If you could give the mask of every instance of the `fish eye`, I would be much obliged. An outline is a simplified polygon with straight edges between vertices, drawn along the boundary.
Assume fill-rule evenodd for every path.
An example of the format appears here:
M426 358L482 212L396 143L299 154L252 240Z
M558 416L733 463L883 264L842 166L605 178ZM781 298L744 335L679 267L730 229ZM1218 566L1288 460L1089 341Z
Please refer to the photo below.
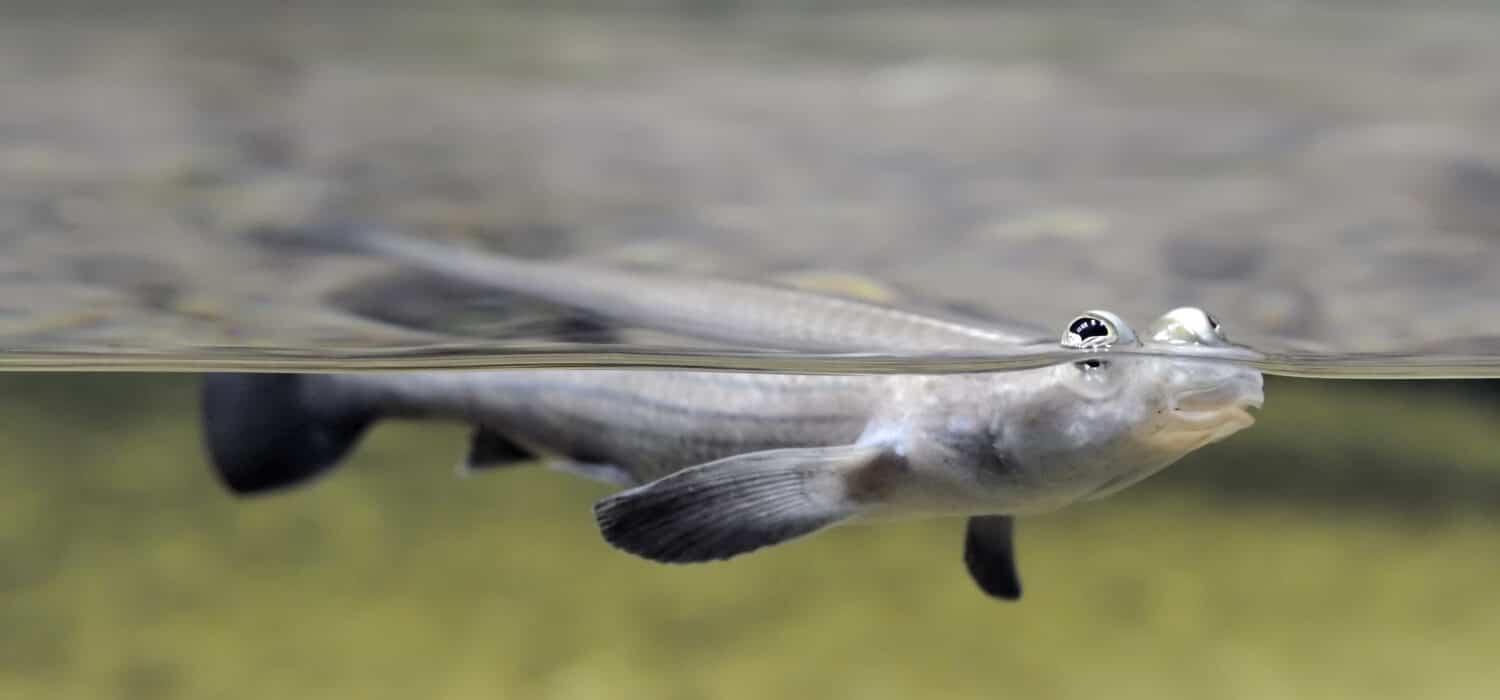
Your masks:
M1105 361L1097 359L1089 359L1074 363L1075 367L1085 372L1098 370L1101 369L1107 365Z
M1085 341L1095 338L1107 338L1113 335L1113 331L1104 320L1087 316L1076 319L1069 327L1069 332L1078 336Z
M1136 341L1133 332L1114 314L1101 311L1088 311L1070 321L1060 341L1063 347L1075 349L1103 349L1121 343L1132 343Z
M1181 307L1170 311L1157 320L1149 330L1149 336L1152 341L1167 344L1220 344L1229 342L1218 319L1204 310L1194 307Z

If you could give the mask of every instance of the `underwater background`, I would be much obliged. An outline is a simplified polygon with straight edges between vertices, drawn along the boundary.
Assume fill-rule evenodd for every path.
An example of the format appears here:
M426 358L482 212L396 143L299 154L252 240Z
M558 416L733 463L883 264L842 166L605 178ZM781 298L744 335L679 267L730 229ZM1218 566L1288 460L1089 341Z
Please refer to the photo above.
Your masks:
M962 522L946 519L848 527L728 562L694 567L656 565L612 550L597 534L589 508L608 488L541 469L521 468L454 477L467 435L456 427L390 424L377 428L344 469L309 488L246 502L227 495L206 466L196 429L193 381L183 375L57 376L7 378L0 420L0 688L7 697L249 698L266 696L319 697L968 697L1485 697L1500 687L1490 652L1500 640L1495 582L1500 575L1500 453L1493 442L1500 401L1494 390L1360 382L1270 381L1258 426L1110 499L1020 521L1018 546L1026 595L1018 604L1002 604L977 592L961 564Z

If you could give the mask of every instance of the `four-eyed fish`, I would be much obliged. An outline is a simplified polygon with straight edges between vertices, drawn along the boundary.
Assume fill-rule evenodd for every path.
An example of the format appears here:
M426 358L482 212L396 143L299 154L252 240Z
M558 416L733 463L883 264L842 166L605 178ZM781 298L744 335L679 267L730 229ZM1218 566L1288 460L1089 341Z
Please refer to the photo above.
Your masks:
M368 426L382 418L445 418L475 425L466 465L481 468L549 460L556 468L628 487L598 502L593 510L604 538L614 546L653 561L683 563L726 559L847 522L914 516L968 516L963 560L980 588L996 598L1018 599L1021 589L1013 552L1013 518L1109 495L1148 477L1192 451L1248 427L1263 399L1261 374L1243 365L1166 355L1123 354L1106 350L1161 345L1228 346L1217 320L1197 308L1168 311L1140 337L1113 312L1089 311L1068 322L1060 341L1065 348L1101 351L1069 363L1011 372L923 375L813 375L605 369L303 374L216 374L205 377L202 399L207 448L223 482L238 494L262 492L301 482L336 465ZM397 262L574 307L616 321L688 336L761 347L846 352L988 352L1037 340L1031 329L950 319L791 289L489 256L386 234L359 234L345 243Z

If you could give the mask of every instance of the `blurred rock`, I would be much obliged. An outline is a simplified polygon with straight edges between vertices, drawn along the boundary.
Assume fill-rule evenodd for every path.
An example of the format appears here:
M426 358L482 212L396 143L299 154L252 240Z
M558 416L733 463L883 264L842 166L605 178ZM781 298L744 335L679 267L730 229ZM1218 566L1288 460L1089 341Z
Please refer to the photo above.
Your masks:
M166 308L171 306L184 282L176 269L159 261L143 257L124 255L97 254L80 256L70 259L67 264L74 279L80 284L102 287L131 294L145 307Z
M1500 240L1500 161L1461 159L1446 164L1435 177L1425 199L1435 228L1441 231L1477 235Z
M1168 270L1182 279L1210 282L1233 282L1252 278L1260 271L1267 256L1265 245L1261 239L1252 235L1224 236L1220 234L1183 234L1164 240L1160 248Z

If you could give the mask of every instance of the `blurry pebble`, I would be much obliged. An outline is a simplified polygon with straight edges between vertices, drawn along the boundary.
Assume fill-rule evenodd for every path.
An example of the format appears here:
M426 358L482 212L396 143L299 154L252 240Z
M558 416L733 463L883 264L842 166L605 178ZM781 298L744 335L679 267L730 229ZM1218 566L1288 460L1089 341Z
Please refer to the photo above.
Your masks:
M1163 254L1168 270L1181 278L1208 281L1220 281L1241 280L1252 277L1260 270L1266 256L1264 244L1258 237L1248 236L1217 237L1213 238L1188 235L1180 235L1163 241Z

